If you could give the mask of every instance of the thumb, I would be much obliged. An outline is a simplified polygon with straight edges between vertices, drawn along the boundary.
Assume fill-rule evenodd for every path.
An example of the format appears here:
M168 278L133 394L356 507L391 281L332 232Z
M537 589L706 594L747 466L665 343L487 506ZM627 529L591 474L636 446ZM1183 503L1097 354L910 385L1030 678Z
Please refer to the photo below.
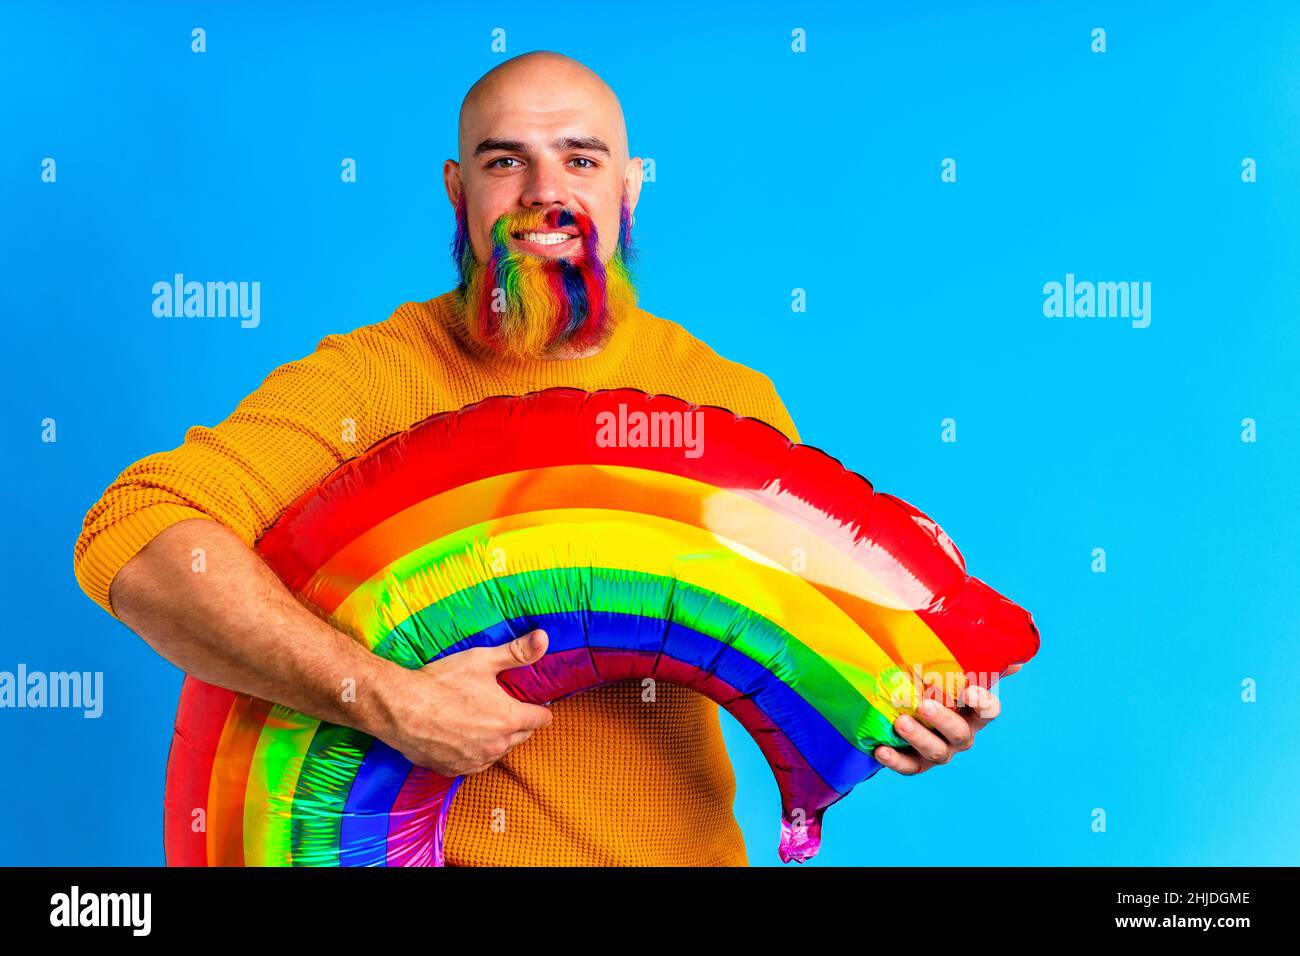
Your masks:
M498 654L495 661L495 670L500 671L531 664L544 657L548 646L548 638L544 630L536 629L498 648Z

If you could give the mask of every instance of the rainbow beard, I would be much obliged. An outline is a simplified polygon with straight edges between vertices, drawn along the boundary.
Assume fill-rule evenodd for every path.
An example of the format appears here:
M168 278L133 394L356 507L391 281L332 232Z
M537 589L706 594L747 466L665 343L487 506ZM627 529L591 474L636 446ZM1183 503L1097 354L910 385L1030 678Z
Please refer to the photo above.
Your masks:
M636 304L636 292L628 265L632 255L630 240L630 214L625 197L621 210L619 240L608 264L600 262L597 228L588 216L562 209L530 210L501 216L492 227L493 248L486 265L475 258L469 239L464 197L457 206L457 227L451 250L460 276L457 293L466 335L497 354L514 358L538 358L565 344L581 349L602 345L614 325ZM506 244L512 232L577 227L582 238L582 251L573 257L553 258L511 251Z

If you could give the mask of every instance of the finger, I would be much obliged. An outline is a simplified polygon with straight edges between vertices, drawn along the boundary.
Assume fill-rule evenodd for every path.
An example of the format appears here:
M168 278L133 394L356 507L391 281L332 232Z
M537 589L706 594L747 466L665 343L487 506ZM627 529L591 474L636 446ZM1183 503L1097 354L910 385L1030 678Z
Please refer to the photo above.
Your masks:
M548 645L548 638L544 630L536 629L496 648L491 658L490 664L496 672L532 664L545 655Z
M508 749L512 749L524 743L532 737L538 729L543 729L549 722L538 727L530 727L518 730L508 735Z
M521 729L514 731L507 736L507 744L505 749L497 759L498 761L507 754L530 739L536 731L552 723L553 715L549 708L542 707L527 706L528 711L543 711L544 713L540 718L530 712L528 722L521 723Z
M549 707L521 702L511 698L512 703L511 712L511 719L518 732L530 733L538 729L548 726L553 720L553 713Z
M913 775L921 773L928 769L933 765L915 755L902 753L889 746L878 746L873 752L873 757L883 765L903 775Z
M986 726L1000 714L1000 700L988 689L975 684L967 687L962 697L963 703L970 708L970 713L966 718L970 724L972 732L976 732Z
M936 764L946 763L951 757L951 751L944 740L908 715L904 714L895 721L893 726L897 733L910 743L922 758Z
M508 753L525 742L533 736L534 731L529 730L525 731L519 731L510 735L507 741L507 747L505 753Z
M922 718L939 734L943 737L954 751L963 751L969 749L973 743L974 731L968 718L932 700L924 700L918 710Z

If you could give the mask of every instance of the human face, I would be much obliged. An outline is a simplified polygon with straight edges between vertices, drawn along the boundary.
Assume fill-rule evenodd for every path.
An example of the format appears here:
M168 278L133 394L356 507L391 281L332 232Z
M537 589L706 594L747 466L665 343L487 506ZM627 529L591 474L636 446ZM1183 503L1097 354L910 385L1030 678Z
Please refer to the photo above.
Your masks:
M606 87L580 72L544 63L520 68L481 91L463 112L460 133L461 163L449 163L445 172L452 204L457 206L463 193L467 211L470 242L477 260L485 262L492 248L492 229L502 216L557 208L590 218L601 238L599 258L607 262L613 253L624 200L633 213L640 191L640 161L629 159L621 109ZM507 241L512 251L553 258L574 255L580 244L575 237L547 229L543 241L512 234Z

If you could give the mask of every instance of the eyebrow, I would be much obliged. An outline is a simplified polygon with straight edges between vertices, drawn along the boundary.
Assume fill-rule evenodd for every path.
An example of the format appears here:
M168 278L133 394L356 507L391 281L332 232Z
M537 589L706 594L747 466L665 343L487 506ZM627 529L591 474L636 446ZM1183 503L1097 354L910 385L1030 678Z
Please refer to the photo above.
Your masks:
M552 142L552 146L559 151L581 150L600 152L610 156L610 149L604 141L597 137L560 137ZM489 138L480 142L474 152L476 156L486 152L497 151L507 151L524 153L528 152L527 145L520 141Z

